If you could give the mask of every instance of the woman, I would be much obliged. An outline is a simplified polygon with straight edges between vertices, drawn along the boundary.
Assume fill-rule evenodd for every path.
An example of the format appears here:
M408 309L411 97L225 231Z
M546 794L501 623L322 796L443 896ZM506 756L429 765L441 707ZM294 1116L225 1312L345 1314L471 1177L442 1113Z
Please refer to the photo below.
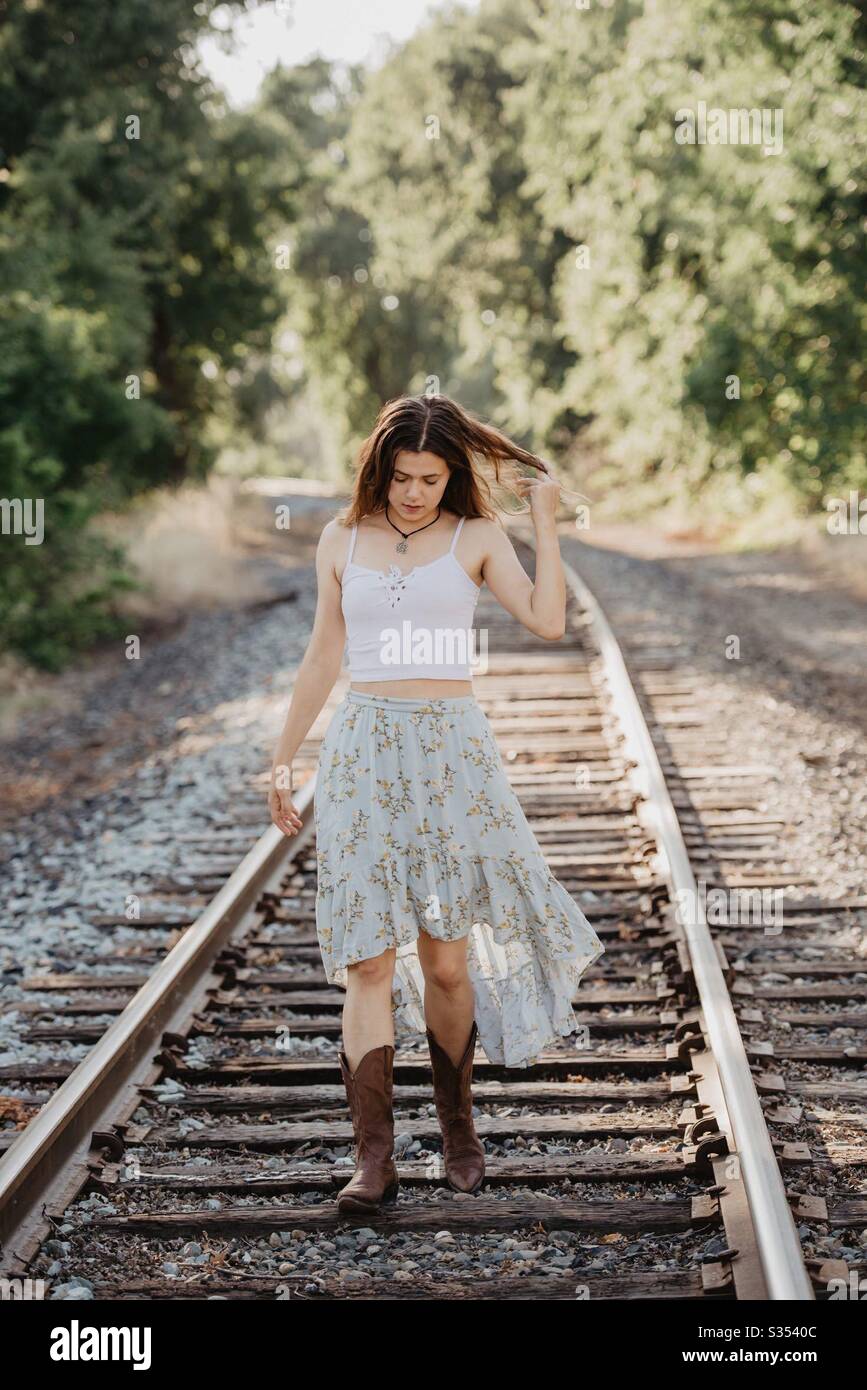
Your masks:
M392 1082L396 1033L427 1033L447 1181L455 1191L478 1192L484 1177L484 1151L473 1126L471 1080L476 1036L490 1061L525 1067L551 1042L578 1027L571 1004L579 979L604 948L586 918L549 869L506 776L489 722L472 694L469 640L479 588L485 582L503 608L534 634L555 641L565 632L565 585L556 529L559 488L543 462L445 396L401 397L385 405L360 452L349 512L325 525L317 550L318 601L311 640L297 676L286 722L275 751L269 800L273 822L289 837L302 827L290 793L292 760L339 676L347 638L350 686L321 743L313 812L317 835L317 932L327 981L346 986L340 1064L356 1136L356 1173L337 1198L340 1210L368 1211L397 1198L398 1177L393 1154ZM535 583L526 574L496 517L485 467L514 498L528 495L537 544ZM518 462L539 471L538 479L519 474Z

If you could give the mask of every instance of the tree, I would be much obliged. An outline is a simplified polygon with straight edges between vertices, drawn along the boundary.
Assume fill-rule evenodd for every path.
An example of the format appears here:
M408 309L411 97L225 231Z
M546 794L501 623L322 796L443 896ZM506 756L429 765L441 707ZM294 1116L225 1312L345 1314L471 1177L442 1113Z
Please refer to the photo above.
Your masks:
M0 332L0 493L7 497L45 499L45 540L28 547L17 534L2 535L5 577L0 583L5 631L12 647L54 667L93 636L115 629L110 595L117 578L117 559L84 532L95 510L156 483L203 475L213 460L203 428L215 412L233 410L226 373L241 370L251 354L268 348L271 327L282 311L275 260L276 232L294 214L293 171L269 126L245 115L227 115L196 65L192 45L215 5L125 0L107 8L73 0L63 7L19 6L0 29L0 122L2 149L0 272L12 289Z

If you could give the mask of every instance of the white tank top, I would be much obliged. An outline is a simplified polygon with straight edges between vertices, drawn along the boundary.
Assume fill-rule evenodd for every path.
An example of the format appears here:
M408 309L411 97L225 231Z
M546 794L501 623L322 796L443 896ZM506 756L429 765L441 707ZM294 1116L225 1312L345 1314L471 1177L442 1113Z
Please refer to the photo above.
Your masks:
M404 573L393 563L387 572L359 566L352 560L358 528L353 525L348 558L341 577L342 593L341 605L346 625L350 679L360 682L421 679L470 681L475 645L472 625L479 589L453 553L465 520L460 518L448 551L438 558Z

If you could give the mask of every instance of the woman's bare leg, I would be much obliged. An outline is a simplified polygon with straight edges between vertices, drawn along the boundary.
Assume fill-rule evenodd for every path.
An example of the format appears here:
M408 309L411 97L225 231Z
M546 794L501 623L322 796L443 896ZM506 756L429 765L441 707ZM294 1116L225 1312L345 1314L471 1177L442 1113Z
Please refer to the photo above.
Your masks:
M446 1052L455 1066L459 1064L466 1048L474 1017L474 996L466 962L467 938L449 942L436 939L420 929L417 948L426 986L424 1004L424 1011L427 1024L441 1048Z
M347 995L343 1008L342 1020L343 1046L350 1068L353 1073L367 1052L384 1044L394 1045L394 1035L392 1005L392 983L396 957L396 948L389 948L380 955L354 964L347 968Z

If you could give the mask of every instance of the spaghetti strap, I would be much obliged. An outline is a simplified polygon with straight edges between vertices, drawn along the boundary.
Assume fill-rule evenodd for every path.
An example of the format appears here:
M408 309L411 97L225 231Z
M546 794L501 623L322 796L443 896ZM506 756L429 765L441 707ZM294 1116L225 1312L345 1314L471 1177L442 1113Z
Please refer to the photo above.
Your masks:
M465 519L463 515L459 521L454 533L449 553L453 553Z
M356 540L358 525L353 525L351 529L351 538L349 551L347 556L346 565L347 565L351 562Z

